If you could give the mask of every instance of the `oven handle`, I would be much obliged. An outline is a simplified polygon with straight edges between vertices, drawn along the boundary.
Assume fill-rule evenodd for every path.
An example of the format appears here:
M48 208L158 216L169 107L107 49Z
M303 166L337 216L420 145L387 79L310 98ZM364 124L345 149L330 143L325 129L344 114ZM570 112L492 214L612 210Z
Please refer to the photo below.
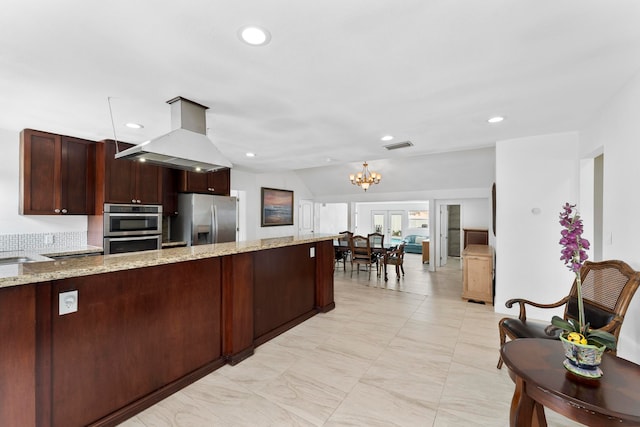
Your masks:
M162 217L162 213L105 213L105 216L114 217L132 217L130 216L139 217Z
M136 240L147 240L155 238L156 239L160 239L161 237L160 235L156 234L155 235L151 235L136 237L110 237L106 236L105 239L107 239L111 241L120 241L125 240L129 241Z

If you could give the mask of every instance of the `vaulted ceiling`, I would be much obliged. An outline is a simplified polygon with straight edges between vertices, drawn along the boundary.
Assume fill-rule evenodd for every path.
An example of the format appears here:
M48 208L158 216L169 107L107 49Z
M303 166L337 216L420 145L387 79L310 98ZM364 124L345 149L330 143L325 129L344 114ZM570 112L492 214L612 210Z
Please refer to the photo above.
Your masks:
M311 176L316 168L342 165L352 169L367 160L394 168L393 160L493 146L496 140L580 129L640 67L640 0L482 0L334 0L312 1L288 0L183 0L179 1L125 0L4 0L0 20L0 128L19 130L28 127L97 140L115 137L136 144L171 130L168 100L180 95L209 107L207 114L208 135L236 168L260 172L311 169L304 174ZM271 33L271 42L261 48L241 42L237 30L250 24L262 26ZM411 140L413 147L387 152L381 136L394 135L393 143ZM486 119L498 115L506 117L502 123L490 125ZM123 126L129 121L145 125L137 131Z

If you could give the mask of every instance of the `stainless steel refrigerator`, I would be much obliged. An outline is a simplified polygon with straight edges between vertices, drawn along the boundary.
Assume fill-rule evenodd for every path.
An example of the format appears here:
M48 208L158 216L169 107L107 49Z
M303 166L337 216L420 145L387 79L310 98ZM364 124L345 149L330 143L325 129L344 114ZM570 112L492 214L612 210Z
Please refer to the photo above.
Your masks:
M186 241L188 246L206 244L229 242L236 241L236 211L237 201L235 197L231 197L189 193L181 193L178 197L178 214L172 222L171 227L171 240Z

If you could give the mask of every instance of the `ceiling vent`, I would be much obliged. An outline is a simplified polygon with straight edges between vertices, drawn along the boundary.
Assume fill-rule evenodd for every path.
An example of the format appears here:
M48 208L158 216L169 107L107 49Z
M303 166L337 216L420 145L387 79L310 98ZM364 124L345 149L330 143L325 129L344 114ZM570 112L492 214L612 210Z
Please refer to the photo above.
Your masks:
M387 145L383 146L388 150L394 150L408 147L413 146L412 142L410 141L403 141L405 142L401 142Z

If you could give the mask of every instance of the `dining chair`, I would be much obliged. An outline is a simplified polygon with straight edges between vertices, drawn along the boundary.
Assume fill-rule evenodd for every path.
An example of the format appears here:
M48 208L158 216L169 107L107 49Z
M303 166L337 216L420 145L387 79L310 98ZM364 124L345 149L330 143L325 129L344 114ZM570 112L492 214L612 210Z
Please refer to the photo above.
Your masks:
M400 270L402 273L402 277L405 274L403 266L403 262L405 250L405 243L402 243L394 249L387 252L385 261L387 265L395 265L396 275L396 279L400 281Z
M640 272L636 272L627 264L622 261L611 260L596 262L586 261L580 271L582 285L581 289L584 305L585 321L589 323L591 328L603 330L612 334L618 338L628 306L640 283ZM564 307L564 319L578 319L577 284L575 280L568 295L555 303L543 304L523 299L511 299L505 302L506 308L510 308L515 304L519 305L519 318L505 317L498 322L500 346L504 345L507 337L512 340L518 338L535 338L558 339L561 331L547 323L528 320L526 313L526 305L542 309ZM501 369L503 362L500 357L496 368Z
M351 250L350 248L350 244L353 233L346 231L338 233L342 236L334 241L335 263L336 267L341 261L343 265L343 270L346 271L346 262L349 258Z
M351 277L353 273L353 267L355 263L359 275L360 265L365 265L369 272L369 279L371 275L371 269L374 263L377 267L378 260L377 256L372 252L368 237L358 235L351 237Z
M384 234L374 232L367 235L372 252L377 258L377 275L379 278L385 254L384 239Z

